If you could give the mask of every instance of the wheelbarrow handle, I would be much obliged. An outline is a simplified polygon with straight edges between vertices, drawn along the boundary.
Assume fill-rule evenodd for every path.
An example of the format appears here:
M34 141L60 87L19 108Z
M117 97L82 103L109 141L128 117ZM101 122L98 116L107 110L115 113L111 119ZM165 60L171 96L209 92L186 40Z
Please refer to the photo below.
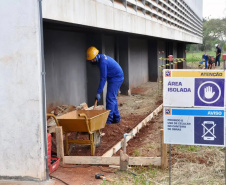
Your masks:
M85 119L88 119L87 115L84 113L79 113L78 116L81 117L85 117Z
M53 117L58 127L59 126L60 126L58 121L55 115L53 114L47 114L49 113L46 114L48 119L48 117Z
M85 113L81 113L77 115L80 117L84 117L85 119L86 127L87 125L87 131L88 129L89 134L93 134L92 133L90 130L88 122L88 118L86 114Z

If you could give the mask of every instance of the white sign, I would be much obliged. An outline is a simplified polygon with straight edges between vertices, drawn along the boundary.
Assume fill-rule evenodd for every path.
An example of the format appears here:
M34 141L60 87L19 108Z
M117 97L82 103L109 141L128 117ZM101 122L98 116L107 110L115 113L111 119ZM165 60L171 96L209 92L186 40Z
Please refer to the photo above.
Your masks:
M223 109L194 109L185 108L187 109L164 107L164 143L171 144L197 145L214 146L225 146L225 134L224 127L225 113Z
M209 71L205 70L169 70L165 69L163 72L164 78L163 84L164 82L163 100L164 106L181 107L217 107L217 108L225 106L225 72L221 70L213 70Z

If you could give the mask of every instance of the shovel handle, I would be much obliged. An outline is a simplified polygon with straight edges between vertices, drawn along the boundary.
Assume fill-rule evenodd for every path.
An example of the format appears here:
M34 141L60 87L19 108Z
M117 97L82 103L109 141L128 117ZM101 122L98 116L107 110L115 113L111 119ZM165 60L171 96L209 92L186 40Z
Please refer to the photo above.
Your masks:
M114 180L103 176L100 176L101 179L106 180L110 182L116 182Z
M96 99L94 105L93 109L94 111L97 105L97 101Z

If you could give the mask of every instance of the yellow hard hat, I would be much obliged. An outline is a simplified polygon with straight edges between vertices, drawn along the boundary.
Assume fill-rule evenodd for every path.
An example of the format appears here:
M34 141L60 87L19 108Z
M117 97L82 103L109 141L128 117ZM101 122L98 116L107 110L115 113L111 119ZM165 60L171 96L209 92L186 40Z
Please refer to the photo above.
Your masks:
M87 51L87 60L93 60L99 52L100 51L96 48L92 46L88 48Z

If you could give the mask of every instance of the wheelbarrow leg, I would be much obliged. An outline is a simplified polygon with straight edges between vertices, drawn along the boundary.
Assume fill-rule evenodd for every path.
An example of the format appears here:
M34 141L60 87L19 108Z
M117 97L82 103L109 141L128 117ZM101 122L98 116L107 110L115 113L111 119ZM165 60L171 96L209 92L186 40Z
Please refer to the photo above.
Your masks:
M91 150L91 155L94 156L95 154L95 146L93 134L90 134Z
M70 143L72 144L68 145L69 149L68 151L68 155L70 155L73 149L74 147L75 149L76 143ZM76 131L74 139L77 140L78 136L79 133L77 132Z
M100 130L98 130L93 133L94 137L94 142L96 147L99 147L101 144L101 134Z

